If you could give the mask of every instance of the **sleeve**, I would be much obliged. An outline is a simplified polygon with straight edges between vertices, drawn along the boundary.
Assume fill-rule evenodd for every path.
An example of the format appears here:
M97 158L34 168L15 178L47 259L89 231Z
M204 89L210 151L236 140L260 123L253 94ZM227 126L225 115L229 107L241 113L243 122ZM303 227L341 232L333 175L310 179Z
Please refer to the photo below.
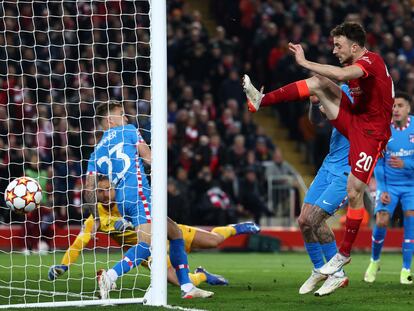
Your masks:
M367 56L363 56L353 64L359 67L363 70L364 74L362 78L366 78L369 76L375 75L376 68L377 68L375 60L371 57Z
M97 153L93 152L90 157L88 162L87 173L88 174L96 174L98 171L96 160L96 154Z
M361 78L366 78L370 76L374 76L377 75L378 69L379 71L380 62L378 62L376 56L371 54L372 55L367 55L363 56L354 63L354 65L359 66L357 67L361 68L364 73L363 77Z
M386 181L385 172L385 159L383 158L379 158L377 162L376 166L374 170L374 173L377 185L377 191L378 191L382 192L387 191Z

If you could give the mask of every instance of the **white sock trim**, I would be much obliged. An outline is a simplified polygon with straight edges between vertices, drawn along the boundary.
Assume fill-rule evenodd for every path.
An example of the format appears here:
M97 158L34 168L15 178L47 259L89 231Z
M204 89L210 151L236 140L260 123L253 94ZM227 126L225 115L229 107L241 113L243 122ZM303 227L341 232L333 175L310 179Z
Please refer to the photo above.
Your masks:
M113 269L109 269L107 272L107 274L110 279L112 283L115 283L118 277L118 276L117 272Z

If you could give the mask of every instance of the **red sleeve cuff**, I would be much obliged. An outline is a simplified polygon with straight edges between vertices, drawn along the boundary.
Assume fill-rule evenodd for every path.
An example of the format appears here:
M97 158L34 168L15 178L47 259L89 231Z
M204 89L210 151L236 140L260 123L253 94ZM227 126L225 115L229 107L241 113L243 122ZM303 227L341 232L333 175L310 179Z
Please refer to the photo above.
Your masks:
M368 77L369 74L368 73L362 64L358 63L353 64L355 65L361 68L361 69L364 73L363 77L361 78L365 78Z

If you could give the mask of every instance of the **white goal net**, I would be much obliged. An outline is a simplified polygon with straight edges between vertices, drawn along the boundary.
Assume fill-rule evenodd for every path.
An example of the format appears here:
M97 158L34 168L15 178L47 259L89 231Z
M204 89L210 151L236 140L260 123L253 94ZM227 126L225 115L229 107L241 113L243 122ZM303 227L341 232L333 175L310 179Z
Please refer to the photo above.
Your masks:
M82 210L85 179L89 157L103 132L95 119L97 103L112 100L121 102L129 122L137 127L146 143L151 147L151 117L152 87L151 0L108 1L68 0L28 1L2 0L0 4L0 257L0 308L22 306L47 306L100 304L96 276L99 269L108 269L121 259L127 248L125 240L114 241L108 233L89 234L88 211ZM37 179L43 190L41 207L28 214L18 215L7 208L3 198L4 191L10 181L23 175ZM140 266L119 278L110 296L111 303L145 302L145 296L151 286L151 271ZM51 278L50 267L64 265L70 267L65 271L57 270ZM109 216L107 222L107 230L112 230ZM71 244L70 252L64 254Z

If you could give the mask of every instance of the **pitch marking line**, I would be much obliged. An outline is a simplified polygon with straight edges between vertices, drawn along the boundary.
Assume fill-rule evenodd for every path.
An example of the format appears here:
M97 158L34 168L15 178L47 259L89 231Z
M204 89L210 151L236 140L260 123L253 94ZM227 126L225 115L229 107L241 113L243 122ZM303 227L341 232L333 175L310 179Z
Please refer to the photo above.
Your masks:
M52 291L41 290L24 288L16 287L0 286L0 289L6 289L24 291L33 293L46 294L57 296L64 296L81 298L98 299L97 297L79 294L73 293L58 292Z

